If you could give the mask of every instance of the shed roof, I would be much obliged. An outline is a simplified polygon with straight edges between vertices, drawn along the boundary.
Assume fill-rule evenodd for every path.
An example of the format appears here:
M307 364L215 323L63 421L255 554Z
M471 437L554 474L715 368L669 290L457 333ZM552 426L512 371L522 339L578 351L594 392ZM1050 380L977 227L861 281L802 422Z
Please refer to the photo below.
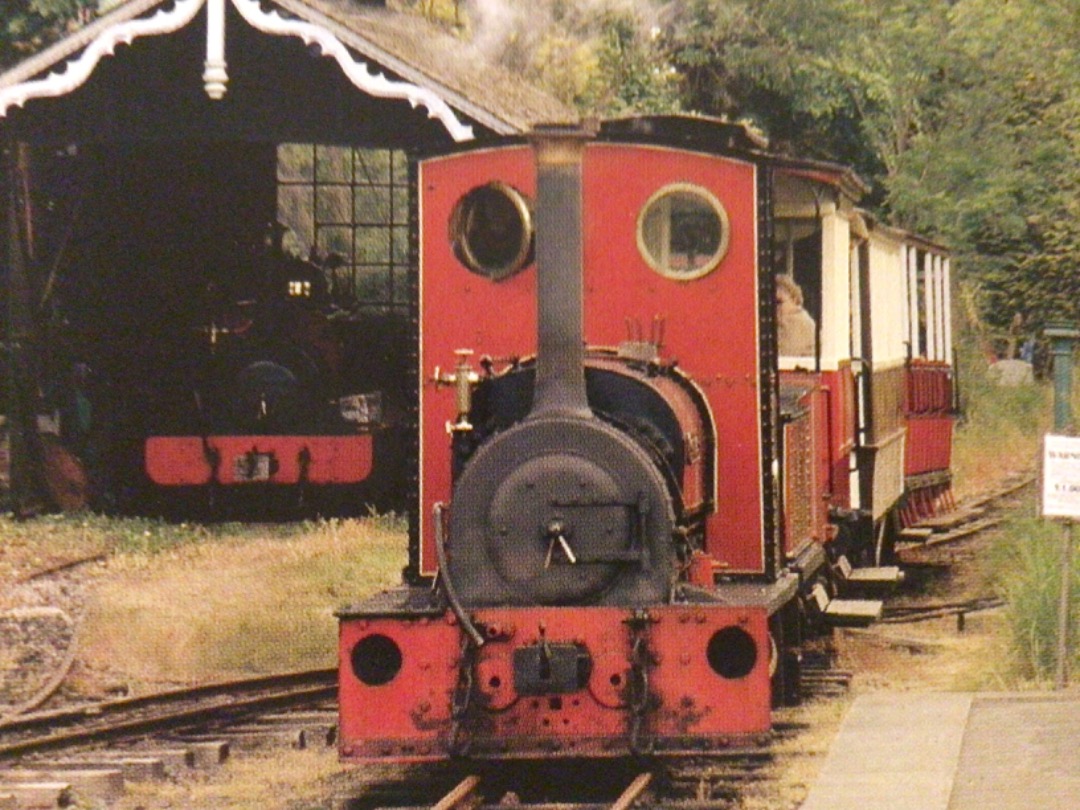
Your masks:
M577 121L577 113L558 99L498 65L470 43L422 17L358 0L270 0L286 17L298 19L326 30L366 63L437 95L450 107L495 134L506 135L526 132L537 123ZM168 6L171 0L125 0L99 19L70 34L44 50L0 74L0 92L41 76L76 56L113 27Z
M392 70L408 80L435 90L454 108L501 134L522 133L541 123L560 123L576 121L579 117L574 110L547 93L498 65L471 44L420 18L354 0L274 0L283 8L306 18L314 18L328 27L341 26L341 39L360 53Z

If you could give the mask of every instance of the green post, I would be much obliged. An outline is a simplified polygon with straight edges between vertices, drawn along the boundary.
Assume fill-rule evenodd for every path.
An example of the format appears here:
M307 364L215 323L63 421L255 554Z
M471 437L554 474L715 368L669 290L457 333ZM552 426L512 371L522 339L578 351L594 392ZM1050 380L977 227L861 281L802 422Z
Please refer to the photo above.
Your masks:
M1075 341L1080 337L1080 330L1071 324L1059 323L1050 323L1044 330L1044 336L1050 339L1053 362L1054 397L1054 433L1064 434L1072 432L1071 390L1072 386L1072 360Z
M1044 328L1044 335L1051 340L1051 353L1053 360L1054 388L1054 431L1058 434L1070 434L1073 430L1071 402L1072 378L1072 360L1075 341L1080 337L1080 329L1066 323L1053 323ZM1058 643L1055 680L1055 689L1062 690L1067 684L1069 606L1072 560L1072 519L1066 519L1063 530L1061 554L1061 565L1058 619Z

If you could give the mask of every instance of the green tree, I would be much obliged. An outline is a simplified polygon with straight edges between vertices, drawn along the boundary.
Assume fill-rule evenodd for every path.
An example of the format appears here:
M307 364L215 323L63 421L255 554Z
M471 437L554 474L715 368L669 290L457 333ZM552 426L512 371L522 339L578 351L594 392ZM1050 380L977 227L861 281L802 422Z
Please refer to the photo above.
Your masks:
M944 55L936 48L946 24L944 0L789 0L696 0L680 5L670 24L671 59L686 79L687 107L752 122L768 134L775 149L850 163L872 181L891 175L913 139L925 127L936 97L936 83L944 68Z
M1080 58L1075 47L1080 28L1080 15L1073 0L755 0L692 0L675 4L668 29L669 58L685 79L685 107L755 122L770 138L774 148L853 164L875 190L864 203L880 209L901 225L945 240L959 255L957 264L990 321L1003 325L1020 311L1035 325L1052 316L1080 317L1080 222L1077 193L1080 189Z
M1019 311L1035 327L1054 317L1080 317L1080 231L1077 193L1080 189L1080 61L1074 45L1080 29L1076 5L1068 0L996 2L992 0L960 0L951 11L949 36L943 44L948 53L950 69L942 82L938 115L933 127L914 140L888 184L888 202L900 219L913 227L938 233L956 249L987 319L1001 327Z
M626 0L541 0L531 4L514 0L476 0L469 5L467 25L473 41L499 63L548 89L553 94L589 115L612 116L629 112L666 112L679 108L681 80L664 60L658 17L665 5L657 0L633 3Z
M64 33L86 22L98 7L98 0L6 0L0 11L0 68L6 68L34 53L61 37Z

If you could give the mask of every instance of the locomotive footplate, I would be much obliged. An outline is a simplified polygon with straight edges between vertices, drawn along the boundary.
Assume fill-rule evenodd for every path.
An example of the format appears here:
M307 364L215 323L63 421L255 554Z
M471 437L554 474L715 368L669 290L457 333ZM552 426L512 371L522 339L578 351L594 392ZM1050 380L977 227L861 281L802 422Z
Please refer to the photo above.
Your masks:
M725 748L770 729L770 650L767 605L704 603L653 606L645 609L600 606L568 607L477 608L471 617L485 642L477 647L450 610L442 610L428 589L402 589L340 613L340 753L345 760L422 760L464 755L483 758L518 758L536 756L621 756L637 753L689 754Z

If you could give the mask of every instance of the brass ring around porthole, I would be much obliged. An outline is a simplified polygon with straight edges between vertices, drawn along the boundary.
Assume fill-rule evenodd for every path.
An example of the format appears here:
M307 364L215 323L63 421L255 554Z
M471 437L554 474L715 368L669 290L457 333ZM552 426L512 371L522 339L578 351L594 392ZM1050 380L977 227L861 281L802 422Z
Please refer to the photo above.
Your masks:
M639 213L637 224L637 240L640 253L650 267L662 276L677 280L691 280L703 277L716 268L728 250L730 238L730 226L727 213L720 201L705 188L689 183L676 183L661 188L649 198Z
M459 199L451 214L449 235L456 256L470 271L495 281L506 279L521 270L533 260L534 244L533 218L528 201L519 191L507 184L495 181L474 188Z

